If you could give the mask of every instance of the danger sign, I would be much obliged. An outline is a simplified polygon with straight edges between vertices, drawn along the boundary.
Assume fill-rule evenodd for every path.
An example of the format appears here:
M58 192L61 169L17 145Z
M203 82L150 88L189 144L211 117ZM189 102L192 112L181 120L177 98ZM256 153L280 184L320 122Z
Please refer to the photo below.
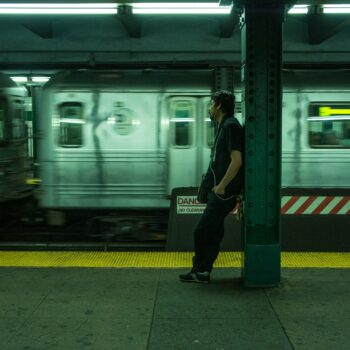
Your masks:
M206 206L206 204L199 203L196 198L196 196L177 196L177 214L202 214Z

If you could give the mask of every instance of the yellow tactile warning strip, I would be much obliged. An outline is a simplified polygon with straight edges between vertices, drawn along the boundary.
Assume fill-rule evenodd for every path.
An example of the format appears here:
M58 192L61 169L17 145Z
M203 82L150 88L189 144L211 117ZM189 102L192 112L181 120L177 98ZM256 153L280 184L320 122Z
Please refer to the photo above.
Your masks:
M193 253L189 252L54 252L44 252L0 251L0 267L80 267L103 268L175 268L190 267ZM350 268L350 253L335 253L283 252L282 257L281 266L289 268ZM215 267L241 267L242 252L221 252L215 264Z

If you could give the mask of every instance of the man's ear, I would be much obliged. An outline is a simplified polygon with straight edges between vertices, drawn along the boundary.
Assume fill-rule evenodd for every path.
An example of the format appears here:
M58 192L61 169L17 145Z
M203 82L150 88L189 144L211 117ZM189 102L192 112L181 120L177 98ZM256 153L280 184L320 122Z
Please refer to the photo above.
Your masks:
M216 105L216 109L218 110L221 109L221 104L217 104L219 105Z

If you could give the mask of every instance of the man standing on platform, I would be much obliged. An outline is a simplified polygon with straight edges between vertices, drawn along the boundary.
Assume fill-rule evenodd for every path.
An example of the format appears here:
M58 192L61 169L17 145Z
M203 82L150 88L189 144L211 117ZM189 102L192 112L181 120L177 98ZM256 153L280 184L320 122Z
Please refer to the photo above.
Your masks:
M244 131L238 120L233 116L235 99L232 93L225 91L218 91L212 95L209 111L210 118L217 124L217 130L208 170L206 176L211 179L213 186L208 196L207 205L194 232L195 255L192 260L193 266L189 273L179 275L180 281L187 282L210 283L210 276L214 262L219 254L220 244L224 235L224 219L233 209L237 203L237 196L241 193L244 183L243 150L244 152Z

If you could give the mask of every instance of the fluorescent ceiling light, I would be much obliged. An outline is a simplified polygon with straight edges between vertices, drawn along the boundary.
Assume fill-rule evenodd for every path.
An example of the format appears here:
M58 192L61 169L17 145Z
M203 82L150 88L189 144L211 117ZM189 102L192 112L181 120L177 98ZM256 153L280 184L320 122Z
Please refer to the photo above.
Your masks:
M72 4L58 3L31 3L33 4L27 3L14 4L8 3L10 4L2 4L4 3L0 4L0 8L117 8L117 5L114 3L78 3Z
M117 4L113 3L83 3L69 4L59 3L55 4L51 3L50 4L44 3L32 3L30 4L0 4L0 14L24 14L22 15L31 14L43 15L48 14L63 14L67 15L72 14L101 15L108 14L117 14Z
M14 76L16 77L11 77L12 80L18 83L26 83L27 81L27 77L21 76Z
M330 5L324 4L326 5L322 5L323 11L323 13L327 14L327 13L331 14L332 13L336 14L345 13L350 13L350 4L337 4L333 5L329 4ZM308 12L308 7L311 5L294 5L288 12L288 14L307 14Z
M51 14L97 14L95 15L104 14L117 14L117 4L101 3L102 4L94 3L88 4L84 3L70 4L59 3L55 4L44 4L33 3L31 4L0 4L0 14L36 14L40 15Z
M230 14L232 6L221 6L217 3L205 3L196 2L192 3L132 3L133 13L138 14L201 14Z
M307 14L308 12L308 5L296 5L292 7L288 12L288 14Z
M64 3L23 3L19 4L3 3L0 6L0 14L36 14L40 15L51 14L58 14L67 15L71 14L92 15L110 15L117 14L119 6L124 4L110 3L72 3L68 4ZM183 15L190 14L229 14L233 6L220 6L218 2L204 3L200 2L176 3L162 3L124 3L128 6L131 6L134 14L179 14ZM328 4L322 5L323 13L350 13L350 4ZM287 12L290 14L307 14L309 5L295 5Z
M188 3L172 3L168 2L170 3L133 3L131 4L133 8L219 8L219 4L217 3L202 3L198 2ZM224 6L227 7L229 6Z
M50 78L48 77L40 76L28 77L30 78L23 76L14 76L10 78L18 83L28 83L32 82L39 83L43 83L47 82Z
M117 12L118 11L111 9L63 9L65 8L59 9L48 9L50 8L44 9L39 8L35 9L24 9L18 8L14 10L15 9L7 8L5 9L1 8L0 10L0 14L15 14L17 15L24 14L22 15L31 14L43 15L48 14L63 14L67 15L72 14L84 14L95 15L116 14Z
M151 9L143 8L133 9L133 13L138 14L184 14L182 15L191 14L229 14L231 11L231 9L224 9L226 8L218 9L220 8L215 9L211 8L205 9L188 8L184 9L176 8L155 8Z
M40 15L49 14L88 14L93 15L112 14L116 14L119 5L115 3L92 3L90 4L86 3L66 4L62 3L52 4L54 3L46 4L33 3L31 4L0 4L0 14L36 14ZM194 2L192 3L136 3L124 4L132 6L133 10L133 13L138 14L220 14L230 14L232 6L221 6L217 3L198 3Z
M323 5L323 13L336 14L346 13L350 13L350 5L346 4L342 5Z
M51 77L47 77L39 76L37 77L33 77L31 78L32 82L43 83L47 82L50 78Z
M324 4L326 5L321 5L325 8L350 8L350 4L328 4L330 5Z

